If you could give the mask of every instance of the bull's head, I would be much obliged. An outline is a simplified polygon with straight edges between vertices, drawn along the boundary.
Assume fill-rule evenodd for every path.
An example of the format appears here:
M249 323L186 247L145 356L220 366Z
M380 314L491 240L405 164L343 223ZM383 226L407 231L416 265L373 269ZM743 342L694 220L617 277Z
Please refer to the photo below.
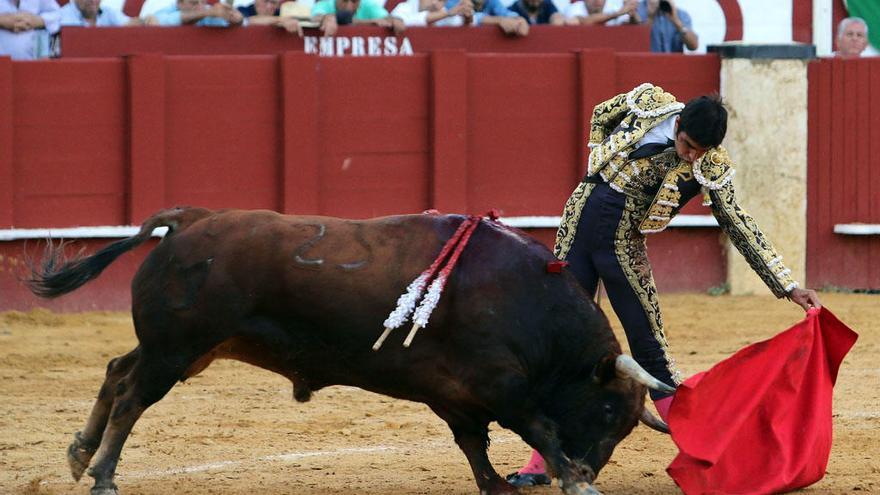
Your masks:
M576 410L556 411L561 419L559 437L565 454L582 474L591 482L608 461L618 443L629 434L640 420L652 428L669 433L666 424L645 409L645 397L646 387L670 394L676 390L654 378L628 355L607 355L593 368L589 378L578 385L580 399L569 402L568 408L576 407Z

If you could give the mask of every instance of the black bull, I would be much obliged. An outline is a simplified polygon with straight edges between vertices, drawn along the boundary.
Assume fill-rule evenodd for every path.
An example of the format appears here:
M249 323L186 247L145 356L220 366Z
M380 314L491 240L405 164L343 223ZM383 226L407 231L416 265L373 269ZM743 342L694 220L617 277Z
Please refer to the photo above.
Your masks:
M645 385L663 388L622 353L604 315L586 296L570 273L547 274L547 263L556 259L543 245L496 222L482 221L464 251L428 324L409 349L401 346L406 330L395 331L377 352L371 349L399 295L430 263L463 220L462 216L414 215L355 221L323 217L285 216L266 211L212 211L196 208L180 208L161 211L146 221L137 235L106 246L91 256L65 260L61 249L50 243L41 268L35 270L29 286L37 294L49 298L72 291L95 277L118 256L145 241L156 227L169 226L169 233L147 257L132 281L132 314L139 345L133 351L112 360L88 421L67 452L74 479L86 470L95 480L92 495L115 495L114 473L124 442L139 416L179 382L205 369L215 358L234 358L278 373L292 380L296 400L308 401L312 391L334 384L347 385L426 404L448 424L472 468L481 494L517 493L495 472L487 456L489 422L494 421L515 432L541 453L566 494L598 494L590 485L617 445L644 416Z

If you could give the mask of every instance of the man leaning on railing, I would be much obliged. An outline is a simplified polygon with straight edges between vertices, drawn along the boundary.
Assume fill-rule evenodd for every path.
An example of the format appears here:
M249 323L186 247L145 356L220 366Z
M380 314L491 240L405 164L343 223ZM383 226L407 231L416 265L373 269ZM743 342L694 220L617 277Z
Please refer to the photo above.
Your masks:
M9 56L14 60L29 60L48 57L50 52L50 36L58 32L60 28L60 17L58 4L53 0L0 0L0 56Z

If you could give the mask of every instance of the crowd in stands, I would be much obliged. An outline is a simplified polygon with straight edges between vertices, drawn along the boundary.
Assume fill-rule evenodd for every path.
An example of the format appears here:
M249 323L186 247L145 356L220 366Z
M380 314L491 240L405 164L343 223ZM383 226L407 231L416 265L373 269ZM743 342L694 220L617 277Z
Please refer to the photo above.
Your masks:
M697 49L698 41L689 13L675 5L675 0L402 0L389 12L384 5L385 0L295 0L254 0L252 4L236 7L233 0L221 0L209 5L206 0L146 0L138 17L130 17L100 0L70 0L61 8L55 0L0 0L0 54L16 59L36 59L56 54L55 41L61 26L171 26L190 25L223 27L245 25L272 25L303 37L303 27L318 27L326 37L334 35L341 24L370 24L385 27L400 35L408 26L435 26L494 25L510 36L528 36L530 25L606 25L647 24L651 26L650 47L653 52L680 52ZM867 46L867 24L861 18L849 17L840 23L837 34L838 57L860 57Z

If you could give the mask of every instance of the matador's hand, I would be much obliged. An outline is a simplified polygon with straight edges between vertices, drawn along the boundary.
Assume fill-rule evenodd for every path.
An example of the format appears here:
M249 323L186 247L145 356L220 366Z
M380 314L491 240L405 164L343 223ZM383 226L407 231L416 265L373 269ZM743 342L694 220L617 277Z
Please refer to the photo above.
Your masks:
M812 308L821 309L821 303L819 300L818 295L814 290L808 289L795 288L787 294L791 301L801 306L806 311Z

